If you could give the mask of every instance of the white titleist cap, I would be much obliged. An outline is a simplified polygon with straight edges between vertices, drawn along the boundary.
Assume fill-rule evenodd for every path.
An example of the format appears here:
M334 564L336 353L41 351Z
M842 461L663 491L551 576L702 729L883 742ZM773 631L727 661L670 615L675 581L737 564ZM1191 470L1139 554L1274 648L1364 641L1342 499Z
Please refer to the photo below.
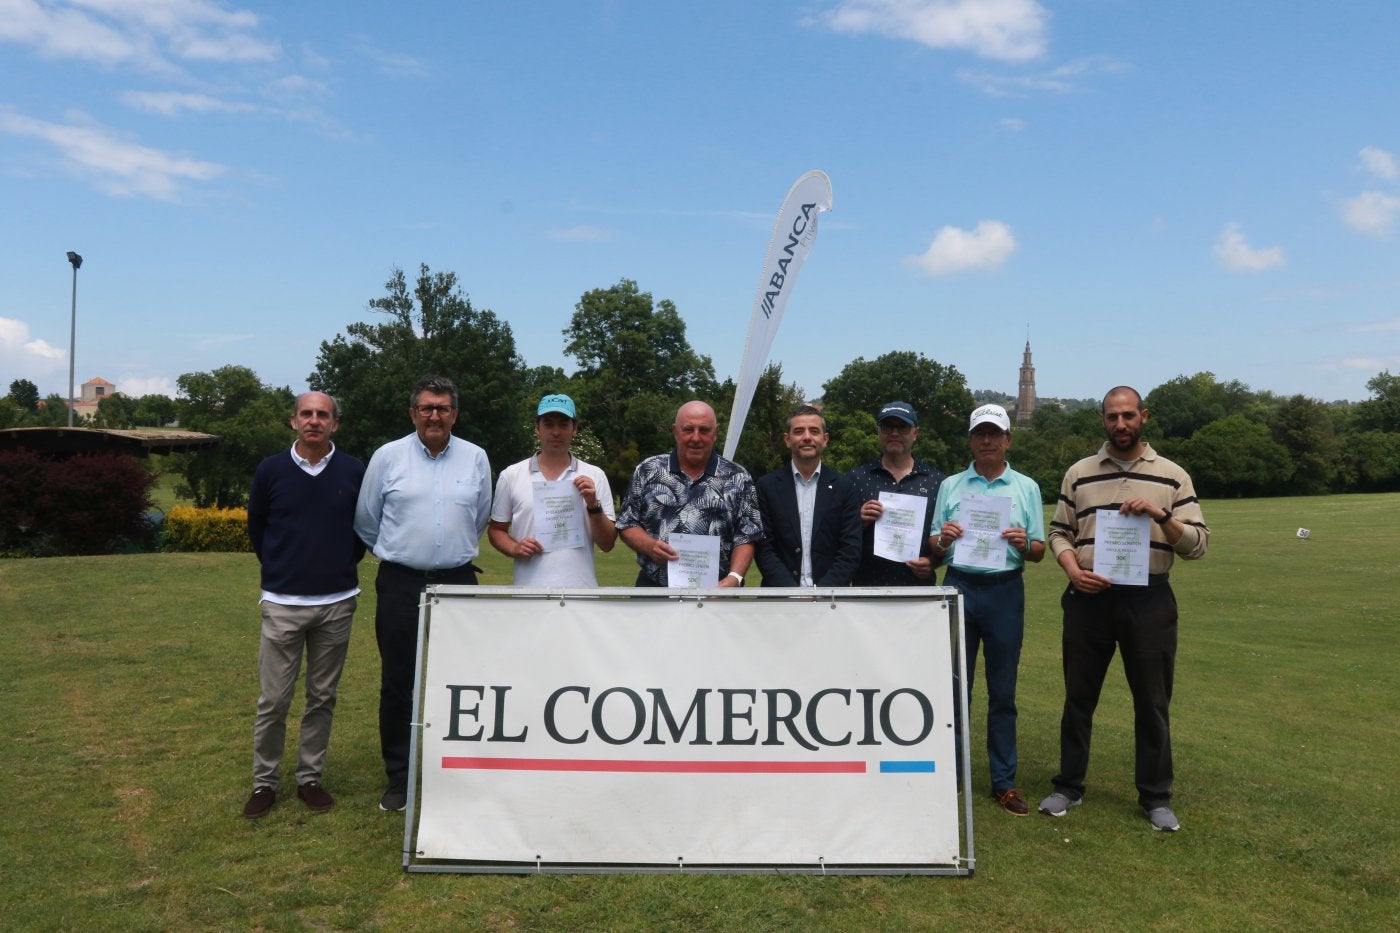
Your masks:
M1011 428L1010 420L1004 408L994 404L988 404L979 407L972 412L970 419L969 432L975 429L979 424L988 423L994 424L1004 432L1009 432Z

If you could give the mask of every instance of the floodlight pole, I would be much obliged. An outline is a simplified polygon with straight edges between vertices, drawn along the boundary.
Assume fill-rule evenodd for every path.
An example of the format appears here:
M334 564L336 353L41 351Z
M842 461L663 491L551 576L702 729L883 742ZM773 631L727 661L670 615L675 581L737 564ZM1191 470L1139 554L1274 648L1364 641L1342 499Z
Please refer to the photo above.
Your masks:
M74 366L76 323L76 293L77 273L83 261L82 256L72 251L67 251L67 257L73 269L71 314L70 319L70 363L69 367L67 424L69 428L73 427L75 399L74 394Z

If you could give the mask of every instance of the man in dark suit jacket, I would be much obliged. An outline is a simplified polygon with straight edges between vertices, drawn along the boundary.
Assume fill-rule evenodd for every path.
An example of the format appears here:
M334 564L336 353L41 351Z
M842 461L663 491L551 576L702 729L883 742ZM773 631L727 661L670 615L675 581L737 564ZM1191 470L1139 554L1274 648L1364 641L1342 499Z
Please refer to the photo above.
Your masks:
M830 438L819 409L804 404L789 416L783 439L792 454L792 462L758 479L757 491L766 537L755 548L763 586L847 586L860 563L861 531L859 512L844 509L837 471L821 464L821 458Z

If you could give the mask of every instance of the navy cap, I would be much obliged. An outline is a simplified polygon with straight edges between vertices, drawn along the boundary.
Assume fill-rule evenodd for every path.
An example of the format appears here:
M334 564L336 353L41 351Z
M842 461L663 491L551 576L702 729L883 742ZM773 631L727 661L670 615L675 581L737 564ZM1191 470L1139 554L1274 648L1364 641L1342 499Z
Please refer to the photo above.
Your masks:
M881 408L876 417L877 424L888 418L894 418L902 421L912 426L918 426L917 414L910 404L903 401L892 401Z

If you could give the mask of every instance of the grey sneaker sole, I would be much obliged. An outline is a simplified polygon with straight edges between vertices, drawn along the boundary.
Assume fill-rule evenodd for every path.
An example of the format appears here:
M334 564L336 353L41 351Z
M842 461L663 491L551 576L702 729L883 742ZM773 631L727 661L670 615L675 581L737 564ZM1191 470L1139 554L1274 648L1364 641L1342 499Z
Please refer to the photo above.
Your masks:
M1042 801L1037 808L1039 812L1055 818L1063 817L1069 810L1081 805L1083 799L1071 799L1058 794L1054 794ZM1047 806L1055 796L1063 801L1063 805L1059 806L1059 801Z

